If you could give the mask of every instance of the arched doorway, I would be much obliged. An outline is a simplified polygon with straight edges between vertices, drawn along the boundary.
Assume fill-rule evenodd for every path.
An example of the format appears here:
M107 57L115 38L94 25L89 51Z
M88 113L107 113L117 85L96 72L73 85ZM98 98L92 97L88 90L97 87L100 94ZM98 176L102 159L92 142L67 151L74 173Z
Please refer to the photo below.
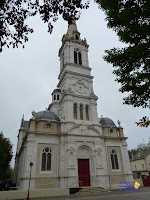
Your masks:
M78 148L77 155L78 171L78 175L79 187L86 186L90 186L91 184L90 174L90 170L91 154L91 149L90 151L89 147L85 146L81 146Z

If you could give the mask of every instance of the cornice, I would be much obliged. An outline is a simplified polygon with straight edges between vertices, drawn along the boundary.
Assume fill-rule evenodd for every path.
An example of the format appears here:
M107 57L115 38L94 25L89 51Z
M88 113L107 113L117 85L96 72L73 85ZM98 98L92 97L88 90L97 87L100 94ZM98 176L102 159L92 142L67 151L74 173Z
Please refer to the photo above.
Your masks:
M79 44L85 46L87 49L89 46L86 41L87 40L76 40L72 37L73 38L68 37L68 39L65 35L62 39L62 45L60 49L59 50L58 56L60 57L61 52L64 46L67 41L70 42Z
M59 75L58 78L58 80L64 71L67 65L70 65L75 66L81 69L85 69L90 71L93 70L89 67L85 67L87 66L80 65L73 63L66 62L64 65L64 66L61 70Z
M60 80L57 86L59 88L60 85L62 81L66 75L66 74L70 74L84 77L92 79L95 78L93 76L80 73L68 71L69 70L65 70L65 71Z

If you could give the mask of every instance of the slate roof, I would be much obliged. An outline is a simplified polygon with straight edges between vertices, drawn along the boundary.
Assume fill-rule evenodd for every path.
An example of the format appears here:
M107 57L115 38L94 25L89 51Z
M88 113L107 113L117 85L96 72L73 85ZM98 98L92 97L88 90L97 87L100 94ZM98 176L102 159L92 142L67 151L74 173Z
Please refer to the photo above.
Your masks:
M146 148L142 150L141 150L136 154L132 160L133 161L143 159L147 157L150 153L150 148Z
M57 88L58 89L54 89L54 92L53 90L52 94L56 92L61 92L61 90Z
M58 116L52 112L48 110L44 110L44 111L37 112L34 116L37 121L41 120L45 120L52 121L60 122L60 120Z
M105 118L101 117L103 118L99 118L99 121L103 128L104 127L116 127L115 123L109 118Z

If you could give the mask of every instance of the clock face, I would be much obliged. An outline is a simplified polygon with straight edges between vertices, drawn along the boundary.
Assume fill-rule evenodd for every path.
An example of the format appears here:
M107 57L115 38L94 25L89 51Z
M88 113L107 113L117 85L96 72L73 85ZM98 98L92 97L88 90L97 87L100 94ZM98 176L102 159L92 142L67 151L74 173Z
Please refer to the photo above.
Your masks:
M77 84L76 87L77 91L81 93L85 92L84 91L84 85L80 84Z

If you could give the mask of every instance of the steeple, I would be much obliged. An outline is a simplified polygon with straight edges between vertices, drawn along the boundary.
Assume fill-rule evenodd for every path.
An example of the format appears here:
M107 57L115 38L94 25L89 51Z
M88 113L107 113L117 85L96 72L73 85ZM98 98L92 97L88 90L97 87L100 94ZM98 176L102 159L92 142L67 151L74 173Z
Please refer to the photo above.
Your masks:
M74 38L74 35L75 33L79 35L81 34L79 33L77 27L76 22L77 21L73 20L72 24L68 24L67 36L71 38Z
M89 46L85 38L82 40L80 37L80 32L78 31L75 19L74 19L71 24L68 24L68 28L67 33L63 35L62 40L62 46L59 51L59 58L64 45L67 41L80 44L86 47L87 49Z

